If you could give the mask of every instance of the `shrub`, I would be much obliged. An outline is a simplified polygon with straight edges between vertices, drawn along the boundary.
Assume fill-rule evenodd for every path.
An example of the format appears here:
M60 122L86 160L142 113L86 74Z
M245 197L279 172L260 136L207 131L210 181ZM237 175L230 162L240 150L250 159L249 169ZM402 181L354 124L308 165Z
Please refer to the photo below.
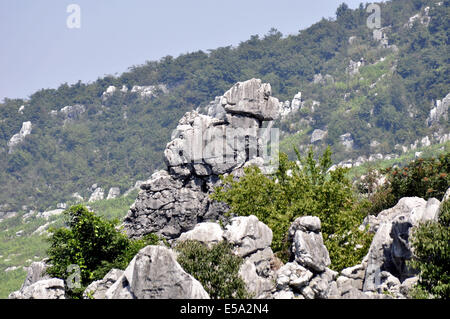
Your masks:
M382 171L386 176L386 182L383 186L379 187L375 193L369 198L372 204L368 209L368 213L376 215L381 211L393 206L403 197L407 197L418 196L426 200L433 197L441 199L450 185L450 153L439 155L439 158L430 158L426 159L420 158L411 162L403 168L397 167L396 168L390 167Z
M423 297L429 295L435 298L450 299L450 203L450 199L442 204L438 222L429 221L421 224L417 227L413 229L411 243L415 257L410 262L410 266L419 271L419 281L414 291L416 297Z
M331 171L331 153L328 148L317 162L311 149L304 159L296 150L299 165L293 161L289 161L286 154L280 153L278 170L271 176L266 176L256 167L245 168L245 175L238 181L234 180L232 176L222 178L223 186L217 188L212 196L213 199L227 203L230 207L230 214L247 216L254 215L272 229L273 233L272 248L282 260L287 261L289 257L289 244L287 240L287 232L292 222L299 216L316 216L321 219L324 242L330 253L333 269L338 270L351 266L359 262L365 254L370 244L371 236L365 232L358 229L364 217L362 210L358 206L349 181L345 176L346 169L341 168Z
M67 287L67 280L71 274L68 270L70 265L75 265L79 267L80 271L80 281L81 287L77 288L66 287L68 292L68 296L74 298L79 298L86 287L93 281L103 278L110 269L114 268L125 269L128 264L137 252L142 248L148 245L158 242L158 238L154 235L151 235L146 238L139 240L130 240L126 235L115 228L118 223L117 220L110 221L96 215L85 207L81 205L77 205L70 208L64 212L67 227L56 229L51 229L50 246L48 250L49 262L50 266L47 271L49 275L66 280Z
M232 253L231 244L224 242L218 243L209 248L201 242L195 241L184 241L176 245L175 249L179 252L178 261L184 270L198 280L213 299L248 298L250 296L246 290L244 281L239 277L239 268L243 261L242 259Z

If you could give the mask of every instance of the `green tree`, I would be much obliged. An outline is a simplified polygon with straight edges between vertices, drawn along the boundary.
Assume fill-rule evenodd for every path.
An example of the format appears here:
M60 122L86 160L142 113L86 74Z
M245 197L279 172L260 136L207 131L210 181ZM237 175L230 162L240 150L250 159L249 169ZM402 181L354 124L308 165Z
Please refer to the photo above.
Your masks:
M428 221L421 224L413 230L411 244L414 254L413 259L409 262L411 266L419 271L419 280L415 292L425 292L425 296L435 298L450 299L450 199L442 203L438 222Z
M148 245L157 243L158 239L155 235L151 235L144 239L140 240L130 240L126 235L115 228L118 223L117 220L110 221L96 215L85 207L81 205L75 205L64 212L66 219L66 227L50 230L52 234L50 238L50 247L47 252L49 257L49 262L50 266L47 271L51 276L67 280L71 274L68 270L71 265L79 266L81 279L80 288L67 289L69 297L79 298L86 287L93 281L101 279L110 269L115 268L124 269L139 250Z
M294 161L289 161L285 154L280 154L278 170L271 176L266 176L256 167L245 168L245 174L238 182L231 176L222 179L224 185L217 188L212 196L213 199L227 203L230 207L230 213L243 216L254 215L272 229L273 233L272 249L285 261L289 258L289 244L287 240L287 232L291 224L297 217L311 215L321 219L324 242L330 253L333 269L340 270L346 267L352 266L362 259L370 244L371 236L358 228L364 217L363 211L357 204L349 181L345 176L346 169L340 168L331 171L331 152L328 147L323 156L316 161L312 149L303 159L297 151L297 159L300 165Z
M245 284L239 275L239 270L243 260L239 257L233 254L231 245L226 242L222 242L215 244L209 248L201 242L195 241L184 241L177 244L175 248L179 253L177 260L186 272L190 274L199 281L208 293L212 299L246 298L251 297L246 290Z

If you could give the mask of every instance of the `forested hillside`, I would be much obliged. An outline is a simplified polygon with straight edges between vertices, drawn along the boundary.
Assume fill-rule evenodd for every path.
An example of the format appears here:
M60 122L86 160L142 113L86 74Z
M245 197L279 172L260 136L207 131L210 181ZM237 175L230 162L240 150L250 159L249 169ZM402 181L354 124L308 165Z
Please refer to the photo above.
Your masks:
M273 28L263 37L254 36L235 47L227 46L206 52L200 51L173 57L169 56L132 67L120 76L107 76L92 83L63 84L59 88L38 91L25 100L5 99L0 108L0 212L37 210L41 211L72 200L73 193L78 192L86 201L92 192L93 183L103 188L119 187L122 193L163 165L162 154L176 123L186 111L207 105L215 96L221 94L236 82L257 78L272 85L273 95L284 101L289 101L301 91L301 108L276 122L282 131L281 149L289 153L295 145L301 150L310 144L321 150L331 144L335 162L375 154L401 154L404 150L442 141L449 132L448 114L437 108L434 113L429 112L450 93L449 72L449 29L450 1L394 0L381 4L381 27L376 34L366 24L369 14L364 5L353 11L343 4L336 10L336 17L325 19L294 35L283 35ZM324 132L318 140L311 142L315 129Z

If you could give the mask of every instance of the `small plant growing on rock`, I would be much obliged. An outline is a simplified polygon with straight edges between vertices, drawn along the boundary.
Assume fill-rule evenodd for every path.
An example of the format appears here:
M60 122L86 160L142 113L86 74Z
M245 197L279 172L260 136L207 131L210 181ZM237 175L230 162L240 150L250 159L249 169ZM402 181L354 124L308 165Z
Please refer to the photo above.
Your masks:
M239 275L239 270L243 261L241 257L234 255L230 244L226 242L222 242L215 244L209 248L201 242L188 240L178 243L175 248L179 254L177 260L185 271L190 274L200 282L212 299L225 299L236 298L241 299L250 297L250 295L246 290L245 284Z

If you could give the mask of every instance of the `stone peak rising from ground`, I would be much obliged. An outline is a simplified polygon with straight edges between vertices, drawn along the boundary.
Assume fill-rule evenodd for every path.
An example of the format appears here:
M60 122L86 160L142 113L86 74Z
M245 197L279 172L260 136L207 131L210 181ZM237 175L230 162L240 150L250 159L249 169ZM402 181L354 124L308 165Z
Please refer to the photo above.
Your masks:
M271 96L272 92L270 84L264 83L259 79L251 79L244 82L238 82L229 90L211 102L206 115L195 111L187 112L180 120L164 152L166 169L154 173L151 178L141 186L141 191L124 220L124 227L131 238L141 237L149 233L155 233L170 239L179 237L181 233L191 230L197 223L205 221L215 221L222 217L228 208L223 204L212 201L209 197L214 188L220 184L219 175L233 174L239 176L245 166L255 164L265 168L274 160L268 156L266 146L272 142L277 143L278 137L277 130L272 128L272 121L279 116L280 106L279 100ZM270 123L263 128L264 120Z

